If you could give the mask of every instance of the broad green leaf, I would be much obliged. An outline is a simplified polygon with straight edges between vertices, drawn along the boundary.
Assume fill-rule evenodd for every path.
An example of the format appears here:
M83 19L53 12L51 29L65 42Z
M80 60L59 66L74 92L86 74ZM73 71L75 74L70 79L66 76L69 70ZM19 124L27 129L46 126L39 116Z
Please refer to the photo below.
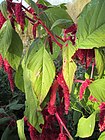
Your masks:
M105 68L105 57L101 50L97 49L95 49L95 60L96 66L99 76L99 78L101 78Z
M46 14L49 19L50 19L52 25L53 24L55 24L53 23L60 19L71 20L70 16L69 15L66 11L66 10L63 9L59 7L54 7L50 8L46 10L45 11ZM65 24L63 25L62 23L62 28L67 28L67 27L71 25L69 24Z
M63 27L67 28L67 24L69 27L72 23L73 24L72 20L64 19L59 19L55 21L52 26L51 29L51 31L54 27L59 26L65 28Z
M28 4L34 9L37 14L39 13L39 10L36 4L33 0L25 0L27 3Z
M7 18L7 5L6 1L3 1L0 5L0 9L4 17Z
M41 113L41 111L38 100L36 96L32 87L32 85L31 80L30 80L32 76L31 77L32 72L31 71L24 67L23 78L24 76L24 85L26 98L25 107L25 116L27 117L30 124L37 129L37 131L41 133L41 129L39 125L44 123L43 117Z
M105 132L102 132L98 139L99 140L104 140L105 138Z
M19 90L20 89L23 93L24 91L24 86L23 73L23 69L21 65L18 67L18 69L15 74L15 83Z
M18 34L14 29L12 32L12 40L10 45L6 54L6 58L10 64L13 68L14 69L16 70L18 67L20 63L21 58L23 51L23 44L21 39Z
M39 51L37 52L35 53L37 54L31 55L31 56L29 60L28 67L32 72L33 73L30 78L32 78L29 80L31 80L34 91L40 103L41 104L45 98L48 93L49 90L51 86L55 76L55 69L54 64L50 56L44 47L41 47Z
M69 89L69 92L71 92L72 88L73 81L75 72L77 67L76 66L75 62L72 60L72 56L73 56L76 50L74 46L72 46L71 42L70 45L69 43L67 47L66 44L63 48L63 75L67 85Z
M105 10L105 0L93 0L88 4L87 4L81 14L78 20L78 25L77 38L78 38L76 43L77 43L78 48L89 49L94 48L92 47L96 47L98 48L102 46L105 46L105 20L104 16Z
M24 131L24 118L16 121L18 122L17 123L18 133L20 140L26 140L25 134Z
M92 113L88 118L81 117L78 124L77 132L76 136L78 137L78 136L82 138L90 137L93 133L95 125L95 122L96 112Z
M88 88L89 88L90 92L98 101L103 102L105 101L105 79L99 79L94 81L93 81Z
M12 40L12 35L13 29L9 20L5 22L0 31L0 52L3 56L4 57L7 52L7 51L11 44Z

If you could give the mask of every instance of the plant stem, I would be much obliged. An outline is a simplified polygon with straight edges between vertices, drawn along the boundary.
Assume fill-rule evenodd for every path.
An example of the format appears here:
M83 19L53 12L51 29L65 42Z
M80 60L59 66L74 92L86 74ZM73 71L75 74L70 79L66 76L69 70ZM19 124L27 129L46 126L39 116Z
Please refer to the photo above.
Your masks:
M51 37L54 42L62 49L62 47L63 45L59 43L52 33L51 32L44 23L41 19L37 18L37 17L34 13L34 17L37 21L38 20L39 23L43 26L46 31ZM27 16L25 17L28 19L34 24L35 21ZM30 11L22 5L22 6L26 11L30 13ZM59 37L59 39L63 41L64 43L64 40ZM32 13L31 12L31 14L32 14ZM57 37L58 39L58 36Z
M93 77L94 70L95 62L93 62L92 65L92 67L90 79L94 78Z
M37 19L39 23L43 26L46 31L51 37L54 42L62 49L62 44L59 43L51 32L46 26L43 22L43 21L39 19L36 17L36 21Z
M77 82L82 83L85 81L76 79L73 81L79 83Z
M70 140L73 140L73 138L69 132L65 125L61 119L58 113L56 111L55 115L58 121L63 127L67 133Z

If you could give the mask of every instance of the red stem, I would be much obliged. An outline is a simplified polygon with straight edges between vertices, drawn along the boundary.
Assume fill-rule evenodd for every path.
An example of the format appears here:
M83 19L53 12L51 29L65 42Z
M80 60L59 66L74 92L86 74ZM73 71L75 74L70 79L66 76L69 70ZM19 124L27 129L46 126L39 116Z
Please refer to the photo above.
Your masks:
M85 81L76 79L73 81L79 83L77 82L82 83Z
M69 139L72 140L73 140L72 136L71 135L63 122L60 117L58 113L56 111L55 115L58 121L63 127L68 135Z
M64 46L57 41L57 40L51 32L43 22L42 20L38 18L34 15L36 17L33 17L37 20L38 20L39 23L43 26L46 31L51 37L54 42L62 49L62 46ZM35 22L35 21L27 16L25 17L31 21L31 22ZM22 6L26 11L30 13L29 10L22 5ZM64 42L64 40L57 36L56 37L58 38Z
M39 19L36 17L36 21L37 19L42 26L43 26L46 31L51 37L54 42L62 49L62 44L59 43L51 32L46 26L43 22L43 21Z
M56 35L55 35L57 38L63 42L65 42L65 40L60 37Z

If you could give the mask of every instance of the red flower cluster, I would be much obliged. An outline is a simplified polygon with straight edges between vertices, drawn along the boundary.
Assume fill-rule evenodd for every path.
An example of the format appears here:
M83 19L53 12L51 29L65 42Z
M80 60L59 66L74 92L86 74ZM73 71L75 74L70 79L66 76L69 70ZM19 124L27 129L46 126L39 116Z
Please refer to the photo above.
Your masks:
M82 100L83 96L83 94L88 86L91 84L91 80L90 79L86 79L82 84L80 87L79 95L79 99Z
M89 67L92 62L93 58L95 57L94 50L95 49L78 49L74 55L73 58L75 58L79 59L81 64L85 64L86 65L86 69Z
M67 140L66 136L62 133L60 133L58 139L56 140Z
M22 3L16 3L15 6L15 14L17 23L20 24L22 31L24 31L25 21L25 13L22 9Z
M54 115L56 111L55 103L56 101L56 92L58 87L58 83L57 80L55 80L51 88L51 93L50 100L48 106L48 110L49 114Z
M1 30L2 26L6 20L3 15L1 11L0 12L0 28Z
M93 102L97 102L98 101L94 96L90 95L89 98L89 100Z
M77 26L78 25L74 24L72 25L68 28L64 30L64 39L65 41L70 40L74 46L75 44L76 36Z
M64 95L64 99L65 109L65 113L68 114L68 112L70 105L70 101L69 90L64 79L63 74L61 71L58 75L57 80L60 86L62 87Z
M99 123L100 132L101 131L105 130L105 102L102 102L100 106L99 105L100 110L100 114Z
M7 73L9 82L10 83L10 87L12 92L14 91L14 83L13 78L12 74L13 76L13 71L11 67L6 59L3 59L2 55L0 53L0 68L4 67L4 71Z
M33 36L35 40L36 38L36 31L39 24L39 22L38 22L34 24L33 27Z
M14 86L13 75L13 71L10 65L6 59L3 60L4 69L8 76L9 84L10 82L10 86L12 93L14 90Z
M0 68L2 68L3 64L3 59L1 53L0 55Z
M11 16L12 17L14 9L14 2L13 4L12 0L6 0L7 4L7 10L9 14L9 16Z

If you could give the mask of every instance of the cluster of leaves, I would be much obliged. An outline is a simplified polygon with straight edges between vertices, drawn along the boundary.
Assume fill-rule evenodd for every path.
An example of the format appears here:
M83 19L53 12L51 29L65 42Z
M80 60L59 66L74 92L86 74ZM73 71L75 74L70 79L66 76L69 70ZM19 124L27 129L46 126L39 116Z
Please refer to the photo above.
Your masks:
M53 138L55 140L67 140L68 138L71 140L76 139L76 137L85 138L92 136L95 126L98 121L99 124L99 130L101 131L105 130L105 116L104 112L105 106L105 94L104 96L105 88L105 47L105 20L104 16L105 8L105 0L91 0L91 2L87 4L81 13L78 18L77 23L74 23L70 16L68 14L64 5L54 6L51 5L47 2L40 0L36 3L31 0L25 0L29 5L28 9L21 4L23 3L16 3L11 0L6 0L1 3L0 8L0 54L2 55L3 59L7 61L15 71L15 84L21 91L25 93L25 99L26 97L24 116L22 119L17 121L18 132L20 140L24 139L25 140L26 136L24 132L24 123L29 128L30 136L31 140L35 140L39 139L44 140L49 140ZM19 27L23 34L27 29L28 21L33 25L32 31L33 37L33 41L26 51L27 52L23 53L23 43L17 31ZM74 122L71 121L69 125L73 124L77 129L76 135L72 137L66 126L66 121L64 116L69 114L69 109L73 109ZM100 136L98 140L105 138L104 131ZM56 123L59 129L55 129L54 123ZM82 69L82 73L80 77L80 67Z
M18 140L19 138L18 136L16 122L17 120L22 118L23 117L24 105L25 98L23 93L21 92L15 87L14 92L14 96L13 93L10 88L7 75L5 73L2 68L0 71L0 139L5 140L9 140L14 139Z

